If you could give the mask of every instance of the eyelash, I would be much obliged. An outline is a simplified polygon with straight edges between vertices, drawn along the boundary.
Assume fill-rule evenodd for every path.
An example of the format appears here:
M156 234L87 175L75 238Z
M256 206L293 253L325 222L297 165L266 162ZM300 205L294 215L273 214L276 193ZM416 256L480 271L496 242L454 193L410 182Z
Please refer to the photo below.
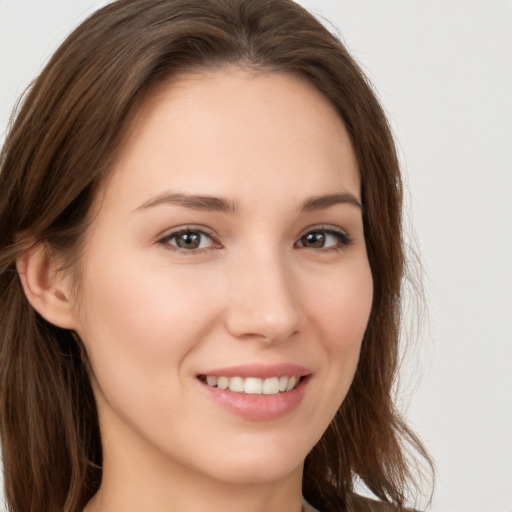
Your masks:
M321 233L325 235L332 236L336 239L338 243L334 246L323 248L319 248L317 251L322 253L337 252L341 251L352 244L353 240L346 231L339 229L335 229L331 226L323 226L314 226L309 228L305 231L299 237L299 241L309 234L317 233ZM303 248L308 249L307 246Z
M200 254L211 248L220 248L221 246L215 239L215 234L211 231L209 231L204 228L198 228L191 226L190 227L182 228L172 232L159 239L157 243L167 246L168 249L182 254L189 255L187 254L195 255ZM184 249L170 243L170 241L182 235L186 235L187 234L198 234L206 237L212 240L212 247L210 247L199 249Z
M201 228L196 228L192 226L174 231L159 239L157 243L167 246L168 249L186 255L196 255L201 254L210 249L215 248L222 248L221 244L216 241L214 232ZM353 243L353 239L345 231L334 229L330 226L316 226L309 228L300 235L294 246L299 248L310 249L320 253L339 252ZM212 240L212 246L204 248L187 249L181 248L169 242L182 235L187 234L204 236ZM304 237L314 233L321 233L325 235L334 237L338 242L338 244L324 248L315 249L306 247L302 245L297 245Z

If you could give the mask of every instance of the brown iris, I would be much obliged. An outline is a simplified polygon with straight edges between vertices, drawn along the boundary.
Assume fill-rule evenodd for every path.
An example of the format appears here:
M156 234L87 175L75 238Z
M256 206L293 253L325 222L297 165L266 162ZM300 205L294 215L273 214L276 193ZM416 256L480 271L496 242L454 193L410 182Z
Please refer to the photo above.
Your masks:
M175 234L175 238L176 246L182 249L186 249L188 250L192 249L196 249L200 246L202 234L194 232L183 232L176 235Z
M316 248L323 248L325 245L326 237L325 233L318 231L314 231L308 233L304 235L300 238L301 245L305 247Z

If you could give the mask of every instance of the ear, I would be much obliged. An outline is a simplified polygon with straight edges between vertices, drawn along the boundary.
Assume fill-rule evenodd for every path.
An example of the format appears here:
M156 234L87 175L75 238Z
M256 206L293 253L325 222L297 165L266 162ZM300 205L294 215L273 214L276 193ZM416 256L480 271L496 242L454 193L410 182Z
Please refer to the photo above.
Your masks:
M71 298L71 277L58 268L58 263L52 256L43 242L36 242L18 257L16 263L19 276L27 299L37 312L49 322L61 328L76 329L75 312Z

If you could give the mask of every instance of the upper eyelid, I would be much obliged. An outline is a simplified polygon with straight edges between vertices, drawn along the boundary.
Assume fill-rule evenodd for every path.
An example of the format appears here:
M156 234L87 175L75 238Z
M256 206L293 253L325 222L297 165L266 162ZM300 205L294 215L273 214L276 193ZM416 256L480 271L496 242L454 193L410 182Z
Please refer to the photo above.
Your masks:
M222 248L222 244L218 241L218 237L216 237L210 229L203 227L196 227L188 225L184 225L183 227L174 228L170 230L167 230L167 233L157 237L156 243L177 254L201 255L210 250ZM169 242L178 236L182 233L187 233L185 232L199 233L203 236L205 236L211 241L211 245L207 247L191 249L182 248Z
M351 234L347 230L340 227L328 224L330 225L314 225L309 227L302 231L296 240L294 245L301 244L301 238L307 234L317 231L324 232L335 236L340 244L338 248L343 247L347 247L353 244L354 240ZM323 248L315 249L315 251L322 252L329 252L336 249L333 247ZM298 245L299 249L303 247L302 245Z
M181 233L189 231L192 232L197 232L205 235L215 240L219 238L215 231L210 228L204 226L194 225L184 225L165 230L162 234L158 235L157 238L159 240L169 239Z
M156 238L160 242L169 240L181 233L189 231L194 232L198 232L209 237L217 244L221 244L219 235L212 229L202 225L184 225L175 227L167 230ZM349 232L345 229L335 225L329 224L313 224L301 230L295 240L298 240L307 233L315 231L322 231L336 233L340 234L350 239L352 238Z
M170 235L179 233L185 231L196 231L201 232L210 236L217 236L215 231L211 228L202 225L188 224L183 225L170 228L164 231L162 235L159 235L159 239ZM345 229L335 225L329 224L313 224L302 229L299 234L299 237L306 233L310 231L318 230L333 231L338 231L344 233L348 235L348 231Z
M335 232L340 233L346 236L350 236L349 232L345 229L331 224L317 224L306 227L302 230L298 236L298 238L310 232L314 231L318 231Z

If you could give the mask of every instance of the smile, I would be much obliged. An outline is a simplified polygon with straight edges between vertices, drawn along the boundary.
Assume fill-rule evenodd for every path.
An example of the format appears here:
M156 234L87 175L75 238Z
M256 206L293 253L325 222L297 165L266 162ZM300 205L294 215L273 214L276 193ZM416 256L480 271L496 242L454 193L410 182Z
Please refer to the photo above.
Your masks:
M238 393L257 395L274 395L290 391L296 387L300 382L300 377L292 376L271 377L267 378L249 377L244 378L240 376L234 376L230 377L224 376L214 376L208 375L199 377L201 381L211 387L223 390L227 390Z

